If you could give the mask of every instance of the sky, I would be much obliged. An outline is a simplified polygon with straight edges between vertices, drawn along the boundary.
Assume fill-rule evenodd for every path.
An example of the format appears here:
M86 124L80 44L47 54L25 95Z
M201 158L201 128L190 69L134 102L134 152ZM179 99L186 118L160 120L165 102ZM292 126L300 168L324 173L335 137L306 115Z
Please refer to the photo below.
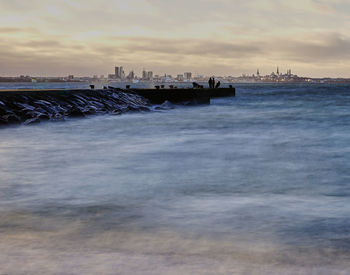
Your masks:
M105 75L114 72L114 66L123 66L126 72L133 70L139 75L142 69L151 70L156 74L169 74L176 75L189 71L197 75L207 75L238 76L242 74L254 74L259 67L261 74L270 74L278 65L283 73L292 68L292 72L302 76L317 77L350 77L350 0L195 0L53 0L0 0L0 75L5 76L27 75L36 76L65 76L71 74L78 76Z

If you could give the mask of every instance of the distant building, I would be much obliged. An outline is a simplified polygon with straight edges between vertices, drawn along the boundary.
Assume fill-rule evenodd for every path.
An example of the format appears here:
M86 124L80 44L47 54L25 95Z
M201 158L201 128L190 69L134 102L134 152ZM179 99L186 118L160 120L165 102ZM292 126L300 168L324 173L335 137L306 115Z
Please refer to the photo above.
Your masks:
M184 77L186 80L190 80L192 77L192 73L190 72L186 72L184 73Z
M142 72L142 78L143 80L147 80L147 78L148 74L147 76L147 72L148 71L144 70Z
M127 77L128 80L133 80L135 77L134 71L130 71Z
M115 67L115 79L121 78L120 77L120 71L119 67Z
M114 74L108 74L108 79L116 79L116 75Z
M142 80L153 80L153 73L154 72L150 71L143 70L142 73Z
M70 81L74 80L74 75L69 75L68 77L68 81Z
M121 79L121 80L125 79L125 74L124 70L122 66L118 67L116 66L115 68L114 79Z
M178 74L180 75L177 75L176 79L179 81L183 81L184 80L184 76L182 74Z
M125 74L124 70L122 66L120 66L119 71L119 77L121 80L125 79Z

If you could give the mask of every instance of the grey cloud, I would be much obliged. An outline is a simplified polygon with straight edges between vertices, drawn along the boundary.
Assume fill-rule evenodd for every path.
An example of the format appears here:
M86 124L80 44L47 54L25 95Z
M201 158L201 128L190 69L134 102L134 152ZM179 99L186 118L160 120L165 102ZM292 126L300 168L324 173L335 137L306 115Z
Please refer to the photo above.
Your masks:
M240 44L223 42L203 41L204 42L196 43L192 46L194 47L189 47L185 52L189 54L196 55L205 55L223 57L227 57L242 58L248 56L256 55L262 53L262 49L258 47L258 43L254 43L248 42Z
M67 52L63 51L55 52L38 51L24 52L7 49L4 47L0 47L0 62L2 65L0 69L0 75L16 75L20 74L41 75L65 75L69 73L80 75L89 75L99 71L103 72L106 65L105 60L101 61L101 57L90 52Z
M309 40L303 39L281 39L267 38L264 40L247 40L240 42L216 42L208 40L192 39L166 39L141 37L135 38L122 37L114 38L118 42L118 46L113 46L93 47L93 50L101 56L114 56L119 57L143 56L144 59L152 59L163 58L166 60L193 57L200 59L216 60L214 59L238 60L271 59L289 62L289 61L307 64L311 62L318 63L332 63L345 60L350 57L350 39L342 37L337 34L316 34L310 35ZM324 38L315 40L315 36Z
M37 30L33 28L26 28L10 27L0 27L0 34L3 33L3 34L18 33L38 33L38 30Z
M0 8L3 10L12 10L17 12L19 11L23 11L34 10L38 9L43 2L41 1L43 0L33 0L29 1L15 0L1 0L0 3Z
M276 46L278 44L277 53L279 52L282 57L304 63L311 62L323 63L330 62L335 62L342 61L350 57L350 39L343 38L338 35L335 34L331 35L323 35L324 39L320 41L285 41L280 41L276 42Z
M62 43L56 40L34 40L21 44L24 46L38 48L43 48L41 47L48 48L52 48L63 47Z
M21 32L22 30L21 28L9 27L1 27L0 29L0 33L10 33Z
M12 45L19 45L19 47L6 47L12 41L0 41L0 63L3 64L1 70L14 71L25 73L23 69L29 73L42 71L47 73L60 72L85 73L92 72L105 72L106 68L113 67L114 61L123 64L127 67L129 64L141 66L145 65L157 68L181 68L196 69L200 73L202 69L207 71L215 65L219 63L217 70L226 70L230 74L230 65L235 66L231 69L239 70L245 67L275 63L279 64L284 63L302 66L323 66L329 68L339 69L336 64L340 62L349 66L350 50L350 39L336 34L322 34L322 39L319 39L320 35L310 34L310 39L281 39L265 38L265 40L252 40L224 42L196 39L166 39L138 37L139 38L119 37L114 39L106 39L109 43L83 45L70 41L70 43L54 39L40 40L32 40L20 43L13 41Z
M80 44L74 44L64 43L64 39L62 41L57 38L58 39L34 39L26 41L17 41L17 42L13 44L13 48L17 49L21 49L17 51L33 50L37 50L56 53L60 51L72 51L70 52L79 51L85 49L85 46Z
M263 52L259 46L262 42L251 42L249 41L244 43L224 42L216 42L208 40L192 39L164 39L152 38L154 39L146 38L134 38L128 39L125 39L125 47L134 52L143 52L156 53L184 55L221 57L224 58L240 58L248 56L254 56Z

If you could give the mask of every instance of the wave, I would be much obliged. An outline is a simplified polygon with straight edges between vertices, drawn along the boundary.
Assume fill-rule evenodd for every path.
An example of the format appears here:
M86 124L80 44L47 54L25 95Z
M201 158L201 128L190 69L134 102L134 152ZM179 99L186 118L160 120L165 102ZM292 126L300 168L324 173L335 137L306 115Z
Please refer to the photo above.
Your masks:
M80 117L93 114L103 114L107 113L118 114L124 113L130 111L147 111L151 110L150 102L146 99L138 95L125 93L120 91L100 90L95 90L85 91L75 91L74 93L67 91L51 92L47 91L39 92L5 92L0 95L0 124L5 125L15 123L20 123L29 124L46 120L60 120L69 117Z

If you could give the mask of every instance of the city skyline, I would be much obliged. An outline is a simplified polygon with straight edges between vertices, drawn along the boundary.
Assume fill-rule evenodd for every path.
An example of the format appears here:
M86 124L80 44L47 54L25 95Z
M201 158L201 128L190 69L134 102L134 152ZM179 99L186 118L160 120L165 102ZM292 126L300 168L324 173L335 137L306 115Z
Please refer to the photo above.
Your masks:
M178 1L143 0L113 1L103 0L98 2L77 0L73 1L37 0L26 2L15 0L0 0L0 75L13 76L24 74L48 76L73 74L79 76L110 73L106 68L114 67L114 64L123 64L125 71L140 71L144 68L151 68L155 75L164 72L175 75L179 72L191 71L194 75L234 75L249 74L258 68L266 74L274 71L277 63L282 68L291 68L299 74L309 77L350 77L350 23L347 16L350 11L350 3L343 0L297 0L292 3L280 0L253 0L248 2L221 0L213 2L208 0Z
M93 77L91 78L121 79L119 80L128 79L151 79L154 77L158 78L163 76L178 77L189 80L195 77L201 77L205 78L214 77L231 77L250 76L254 76L256 73L256 76L279 75L287 74L292 75L292 69L286 69L284 73L283 67L282 70L279 66L275 67L275 70L271 70L268 74L263 72L257 67L256 72L242 73L238 75L222 75L214 74L210 75L200 74L195 74L188 70L184 72L177 72L173 74L170 74L166 72L155 72L152 70L148 70L144 67L145 68L139 70L131 69L124 69L124 66L116 65L112 74L110 69L106 74L80 75L74 75L67 72L60 75L31 75L27 73L19 75L15 75L11 76L0 75L0 78L8 77L13 78L19 77L46 78L69 78L73 79L75 77L82 78L86 78Z
M132 69L127 75L123 66L114 66L114 73L110 73L106 75L80 76L69 75L62 77L51 77L22 75L14 77L6 77L0 76L0 82L94 82L105 83L122 82L130 84L130 83L147 82L159 83L180 82L190 82L197 81L202 83L208 82L209 78L213 78L224 83L320 83L333 84L350 83L350 78L335 78L323 77L319 78L302 76L295 74L290 68L283 72L278 65L275 70L268 74L261 73L259 67L256 71L256 74L243 74L239 76L201 75L195 75L188 71L177 75L163 74L153 74L153 71L142 70L142 74L138 75Z

